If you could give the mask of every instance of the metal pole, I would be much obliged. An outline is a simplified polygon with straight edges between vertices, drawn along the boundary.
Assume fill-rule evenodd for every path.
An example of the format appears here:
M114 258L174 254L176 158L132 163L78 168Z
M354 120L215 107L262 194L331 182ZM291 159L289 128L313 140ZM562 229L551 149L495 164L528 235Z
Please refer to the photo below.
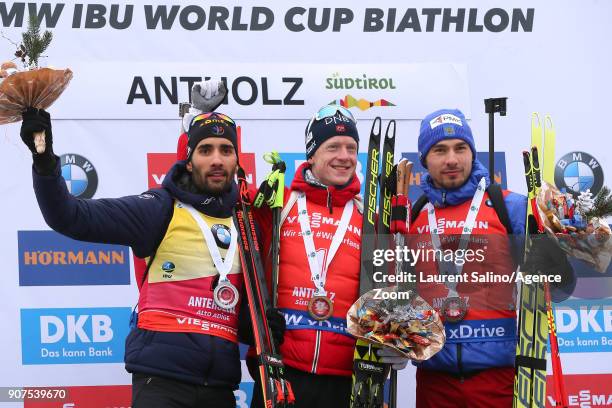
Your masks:
M494 113L499 112L501 116L506 116L506 105L507 97L501 97L499 98L489 98L484 100L485 106L485 113L489 113L489 164L488 162L490 179L492 183L495 182L494 173L495 175L494 158Z

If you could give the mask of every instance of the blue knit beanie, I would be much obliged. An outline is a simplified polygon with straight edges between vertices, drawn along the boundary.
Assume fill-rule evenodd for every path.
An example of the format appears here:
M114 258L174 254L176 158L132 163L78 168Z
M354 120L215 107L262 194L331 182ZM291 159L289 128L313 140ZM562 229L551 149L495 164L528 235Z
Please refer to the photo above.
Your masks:
M441 141L451 139L460 139L466 142L469 146L473 154L474 160L476 157L476 150L472 132L462 112L456 109L441 109L426 116L421 123L418 144L419 158L423 166L426 168L425 159L429 151L433 146Z

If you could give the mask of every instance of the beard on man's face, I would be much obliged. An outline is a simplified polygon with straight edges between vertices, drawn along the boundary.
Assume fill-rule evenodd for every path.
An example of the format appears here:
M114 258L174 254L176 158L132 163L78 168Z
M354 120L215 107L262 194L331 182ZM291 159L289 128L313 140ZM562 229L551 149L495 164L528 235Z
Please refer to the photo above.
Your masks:
M214 195L218 195L228 191L231 189L232 182L232 178L228 172L224 170L222 171L223 175L223 180L219 180L221 177L220 171L218 170L213 171L216 175L214 180L210 175L210 172L204 175L194 172L192 177L194 185L203 193Z

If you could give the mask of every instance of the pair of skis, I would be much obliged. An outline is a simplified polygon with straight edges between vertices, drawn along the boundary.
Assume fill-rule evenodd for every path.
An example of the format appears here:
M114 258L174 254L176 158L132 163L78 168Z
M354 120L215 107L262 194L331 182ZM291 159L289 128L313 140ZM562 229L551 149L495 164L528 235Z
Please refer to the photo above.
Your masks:
M382 172L380 148L382 125L381 117L376 117L373 123L369 139L365 185L363 219L361 235L361 265L359 295L361 295L376 287L373 278L374 271L373 258L373 250L378 249L384 249L389 248L391 243L389 239L391 220L391 189L387 180L391 175L393 169L395 140L395 121L390 121L387 127L383 144L382 157ZM351 402L351 408L382 408L384 404L384 385L387 375L387 366L381 362L376 352L381 348L363 340L358 340L354 352L354 363ZM379 210L377 214L377 200ZM380 185L380 198L378 195Z
M516 367L513 408L544 407L546 398L546 345L548 334L550 338L556 406L567 407L567 397L565 393L549 287L548 283L535 283L528 285L522 283L520 293L519 328L519 336L515 363ZM544 234L544 227L537 206L537 198L542 186L542 167L543 167L543 180L554 186L555 133L550 116L546 116L544 122L544 140L542 144L542 128L538 113L533 113L531 125L531 151L523 152L526 181L528 189L528 198L525 247L525 255L529 252L532 243L531 238L532 234ZM544 151L543 166L541 165L538 154Z
M266 316L272 306L265 281L264 270L260 254L260 248L257 240L251 206L248 195L248 187L244 170L239 167L238 172L239 200L234 213L234 222L238 230L238 240L246 294L249 304L249 309L253 325L254 337L265 408L280 407L289 407L294 404L295 398L290 384L285 378L284 367L281 357L277 351Z

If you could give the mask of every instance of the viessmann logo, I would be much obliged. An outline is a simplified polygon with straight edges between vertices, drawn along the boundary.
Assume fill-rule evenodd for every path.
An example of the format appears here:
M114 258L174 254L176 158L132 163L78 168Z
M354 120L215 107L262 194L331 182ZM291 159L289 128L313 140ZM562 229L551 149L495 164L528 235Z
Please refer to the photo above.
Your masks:
M129 252L127 247L116 245L90 243L74 240L52 231L18 231L19 273L20 286L52 286L75 285L130 285L130 278Z
M437 227L436 234L444 234L447 229L463 229L465 221L459 220L451 220L443 217L437 220ZM475 221L474 229L480 229L487 230L489 227L488 221L480 221ZM424 225L426 226L417 227L417 233L425 233L430 231L429 225Z
M568 407L592 408L593 407L612 407L612 392L610 385L612 378L612 374L576 374L572 375L564 374L563 376L567 398ZM554 396L554 384L552 376L548 376L546 389L547 393L546 404L546 408L551 408L557 406Z

